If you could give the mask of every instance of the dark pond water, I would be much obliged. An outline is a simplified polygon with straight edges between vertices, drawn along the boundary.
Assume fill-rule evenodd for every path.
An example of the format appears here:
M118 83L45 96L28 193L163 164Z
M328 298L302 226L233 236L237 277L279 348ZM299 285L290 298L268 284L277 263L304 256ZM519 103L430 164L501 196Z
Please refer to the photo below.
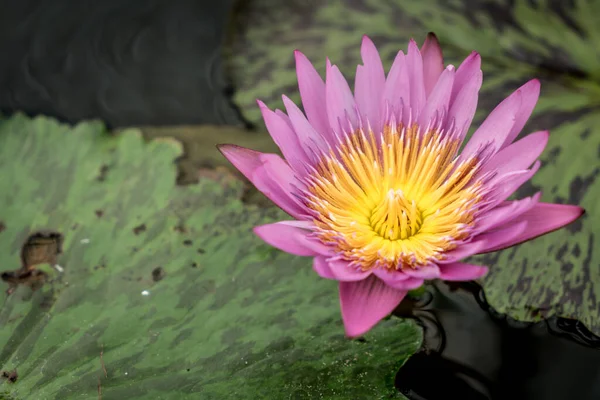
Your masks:
M70 0L38 0L22 1L0 0L0 110L5 113L21 110L33 114L47 114L70 122L99 117L111 126L189 124L240 124L243 120L229 100L233 88L227 83L221 52L228 14L235 0L215 1L106 0L101 2ZM553 319L537 324L523 324L497 314L488 308L479 287L475 285L464 285L453 288L441 283L409 307L397 312L402 315L416 317L426 328L425 350L411 358L397 375L397 388L412 399L440 400L455 397L462 399L554 399L600 400L600 339L591 334L577 321Z
M46 114L71 122L92 118L100 118L111 126L196 124L239 124L240 117L228 99L231 89L225 78L221 50L230 9L234 0L213 1L209 0L105 0L101 1L67 0L28 0L22 1L0 0L0 110L4 113L23 111L33 115Z
M419 299L405 304L396 311L397 315L415 317L425 329L424 350L411 358L397 374L396 383L399 390L413 400L443 400L458 394L462 400L510 399L519 400L560 400L564 399L595 400L600 399L600 338L590 333L579 321L557 318L534 324L520 322L499 314L488 306L481 288L473 282L451 286L439 282Z

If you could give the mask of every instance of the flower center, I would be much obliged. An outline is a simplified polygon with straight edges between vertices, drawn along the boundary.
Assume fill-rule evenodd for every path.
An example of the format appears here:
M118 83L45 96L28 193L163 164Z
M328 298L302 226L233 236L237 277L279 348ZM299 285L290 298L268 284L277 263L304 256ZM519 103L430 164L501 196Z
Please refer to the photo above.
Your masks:
M480 180L474 178L481 169L482 161L475 156L465 159L458 156L460 140L451 133L434 130L422 131L416 126L387 125L378 138L373 132L360 129L345 136L341 144L323 157L307 180L306 200L317 227L316 235L322 242L333 245L341 256L363 270L379 267L390 269L413 268L443 259L446 252L455 248L457 244L469 237L477 211L480 207L484 186Z
M410 201L405 198L402 189L389 189L379 204L374 208L370 217L370 225L377 234L387 240L404 240L417 234L422 224L422 215L414 200Z

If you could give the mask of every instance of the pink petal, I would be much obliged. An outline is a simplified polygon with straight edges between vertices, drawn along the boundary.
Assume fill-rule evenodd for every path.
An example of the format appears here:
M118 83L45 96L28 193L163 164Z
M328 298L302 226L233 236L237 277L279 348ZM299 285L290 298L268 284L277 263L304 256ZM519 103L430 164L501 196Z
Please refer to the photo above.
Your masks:
M571 223L583 215L585 210L578 206L557 204L545 203L537 203L532 209L522 214L519 218L519 220L527 223L527 228L522 232L514 237L509 238L493 247L486 249L487 252L495 251L510 247L561 228Z
M521 214L535 206L541 196L540 191L533 196L513 201L507 202L493 209L478 217L478 223L476 226L476 233L482 233L498 226L511 221L519 217Z
M494 207L504 201L514 193L519 187L532 178L539 169L541 165L540 161L536 161L530 170L515 171L502 175L491 182L489 184L495 187L489 195L492 207Z
M484 167L482 173L490 171L495 171L500 175L514 171L527 169L534 163L543 151L547 144L549 136L549 131L538 131L527 136L505 147L492 157Z
M473 78L466 82L456 96L451 104L448 116L448 121L454 121L455 126L459 133L461 140L467 133L475 114L478 102L478 96L482 83L482 72L478 70L478 73L474 74ZM454 87L456 87L456 83L455 81Z
M440 265L440 279L448 281L469 281L478 279L485 275L488 271L488 267L464 263L456 262L455 263Z
M409 42L406 60L407 65L407 69L410 85L410 106L413 112L413 116L416 118L425 105L426 100L426 96L423 73L423 62L421 54L415 41L412 38Z
M426 95L429 96L444 69L442 51L437 38L434 33L429 33L421 49L422 58L423 60L423 72Z
M526 227L526 222L521 222L511 226L484 233L478 236L472 241L461 245L455 249L445 254L445 258L437 263L442 270L443 265L445 265L454 263L460 260L476 254L480 254L488 251L488 248L492 248L505 239L509 240L523 232Z
M476 237L475 241L478 242L483 243L483 247L478 252L478 254L493 251L501 246L505 243L510 242L521 235L526 231L528 223L519 218L519 221L515 223L510 223L503 227L482 234Z
M458 94L463 88L466 85L474 79L477 79L477 75L481 75L481 58L479 54L474 51L463 61L457 70L451 97L451 104L455 102Z
M300 256L315 256L330 253L331 249L327 246L319 242L316 239L306 236L311 232L300 228L289 225L284 221L275 223L267 224L255 227L254 232L264 241L274 247L288 253Z
M521 131L531 115L539 97L540 91L540 83L537 79L533 79L517 90L521 92L522 97L522 101L520 109L513 126L502 145L504 147L512 143Z
M299 140L290 123L285 118L270 110L263 102L258 101L259 106L268 131L286 159L295 171L302 173L305 171L305 165L310 161L304 152Z
M437 263L440 267L444 264L449 264L479 253L484 247L484 243L475 241L476 242L465 243L460 245L456 248L444 254L444 258Z
M384 282L392 287L396 283L409 279L409 276L405 274L402 270L395 270L391 271L387 269L381 268L377 268L373 270L373 274L375 275Z
M278 109L275 109L275 114L283 120L285 121L289 128L293 130L293 126L290 119L287 114ZM262 101L258 100L257 102L259 105L259 109L261 105L266 108L268 108Z
M406 274L404 270L395 270L391 271L383 268L377 268L373 270L373 274L376 276L387 285L393 288L403 290L411 290L422 286L424 282L424 278L420 277L412 277Z
M378 132L382 129L381 124L381 105L380 101L385 83L385 74L379 54L374 44L367 36L363 36L361 50L361 54L364 66L358 66L355 79L355 99L362 116L368 121L374 131Z
M406 295L406 291L399 290L391 288L374 276L370 276L369 278L355 282L340 282L339 286L340 290L340 302L342 315L347 336L354 337L362 335L368 331L380 321L381 319L390 314Z
M347 129L347 122L349 118L353 128L357 128L356 109L356 104L350 88L346 80L341 73L336 65L328 65L325 85L327 113L330 127L335 131L340 127L340 121L343 128Z
M474 133L462 152L460 157L467 158L476 153L481 147L487 143L492 143L491 151L496 152L504 142L514 125L521 108L522 102L522 95L519 89L517 90L498 105L490 114L481 125Z
M315 130L326 138L331 138L330 130L325 103L326 101L325 88L325 84L309 60L299 50L294 51L296 63L296 69L298 80L299 89L302 100L303 107L308 119Z
M418 119L418 125L425 130L435 117L438 123L444 119L447 115L450 96L454 80L455 71L453 66L448 66L444 71L427 100L427 102Z
M297 135L300 145L306 149L311 149L307 152L307 156L319 156L329 148L325 140L312 126L301 111L285 94L282 98L294 130Z
M385 84L382 100L382 115L389 108L390 112L400 113L402 116L402 121L405 125L409 123L410 87L407 67L404 53L401 50L397 55L388 74Z
M316 229L316 225L313 221L303 220L283 220L276 223L283 225L286 225L303 229L311 231L313 231Z
M440 270L438 266L434 264L426 265L415 269L407 268L403 269L403 272L408 276L413 278L417 278L423 280L430 280L438 278L440 274Z
M420 287L424 284L424 279L420 278L409 278L403 281L399 281L389 286L396 289L407 291L419 288Z
M288 164L277 155L273 154L265 154L233 145L222 145L218 148L226 158L249 180L254 184L254 186L272 201L286 212L297 219L301 219L306 213L304 208L292 194L296 187L301 187L301 183L297 179Z
M313 268L321 277L346 282L358 281L366 278L372 273L369 271L362 271L349 265L349 263L343 260L320 256L315 258L313 264Z
M335 276L331 270L327 261L327 257L322 256L318 256L313 259L313 269L321 278L336 280Z

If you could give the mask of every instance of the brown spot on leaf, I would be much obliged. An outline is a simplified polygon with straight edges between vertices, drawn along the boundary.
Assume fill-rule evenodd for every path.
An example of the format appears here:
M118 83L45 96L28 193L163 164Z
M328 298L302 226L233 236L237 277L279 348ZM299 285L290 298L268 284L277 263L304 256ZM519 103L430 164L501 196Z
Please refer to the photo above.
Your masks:
M22 246L21 253L21 266L19 269L3 272L0 276L0 280L9 283L8 294L12 293L18 285L30 286L33 291L37 290L43 285L47 278L47 274L35 268L38 265L44 264L57 265L57 258L62 252L62 244L63 238L60 233L53 231L44 231L31 234Z
M187 233L187 229L181 222L180 224L174 227L174 229L176 232L183 233Z
M194 262L190 265L194 268L195 268L199 265L198 264Z
M97 180L101 182L105 181L107 173L108 173L109 169L108 165L104 164L103 164L100 168Z
M103 210L96 210L95 213L98 218L102 217L104 213Z
M588 138L591 132L591 129L588 128L586 129L580 133L580 138L584 140Z
M5 226L4 222L0 221L0 232L3 232L6 228L6 224Z
M29 286L34 291L35 291L42 287L46 280L47 276L43 271L37 270L24 270L21 269L13 271L5 271L0 275L0 279L9 284L9 288L7 290L7 294L11 294L16 288L19 285Z
M16 369L12 371L2 371L1 376L9 382L11 383L15 383L18 379L18 374Z
M577 258L579 257L581 253L581 248L580 250L579 244L576 243L571 252L571 254Z
M145 231L146 231L146 226L145 224L141 224L133 229L134 234L137 235Z
M570 186L568 203L576 205L581 203L582 200L588 190L594 183L597 178L600 174L600 168L596 167L593 172L588 175L583 177L579 176L575 177L571 182Z
M546 161L546 163L551 164L555 164L561 152L561 148L559 147L554 147L554 148L547 152Z
M35 233L29 236L22 248L21 257L22 265L24 269L30 269L37 265L46 264L56 265L58 256L62 253L62 246L63 238L60 233L53 231L45 231Z
M192 240L187 239L183 241L183 244L186 246L191 246L193 244Z
M157 282L163 279L165 279L164 278L166 274L165 270L161 267L159 267L161 266L154 268L152 272L152 278L154 282Z
M201 248L198 248L197 251L199 254L204 254L205 252L205 250Z

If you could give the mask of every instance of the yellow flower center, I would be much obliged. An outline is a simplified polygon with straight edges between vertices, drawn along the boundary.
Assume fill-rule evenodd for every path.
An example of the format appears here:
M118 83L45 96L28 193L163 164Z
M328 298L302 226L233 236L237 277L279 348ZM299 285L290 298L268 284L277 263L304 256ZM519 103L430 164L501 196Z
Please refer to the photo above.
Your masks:
M416 124L408 128L401 126L386 126L378 139L372 131L359 130L345 136L340 146L323 157L308 180L308 206L313 210L318 237L325 243L332 244L343 257L364 270L379 267L390 269L413 268L443 259L444 253L455 248L458 242L468 237L482 196L483 182L474 178L481 169L481 161L475 156L463 160L457 155L460 142L456 137L436 130L420 131Z

